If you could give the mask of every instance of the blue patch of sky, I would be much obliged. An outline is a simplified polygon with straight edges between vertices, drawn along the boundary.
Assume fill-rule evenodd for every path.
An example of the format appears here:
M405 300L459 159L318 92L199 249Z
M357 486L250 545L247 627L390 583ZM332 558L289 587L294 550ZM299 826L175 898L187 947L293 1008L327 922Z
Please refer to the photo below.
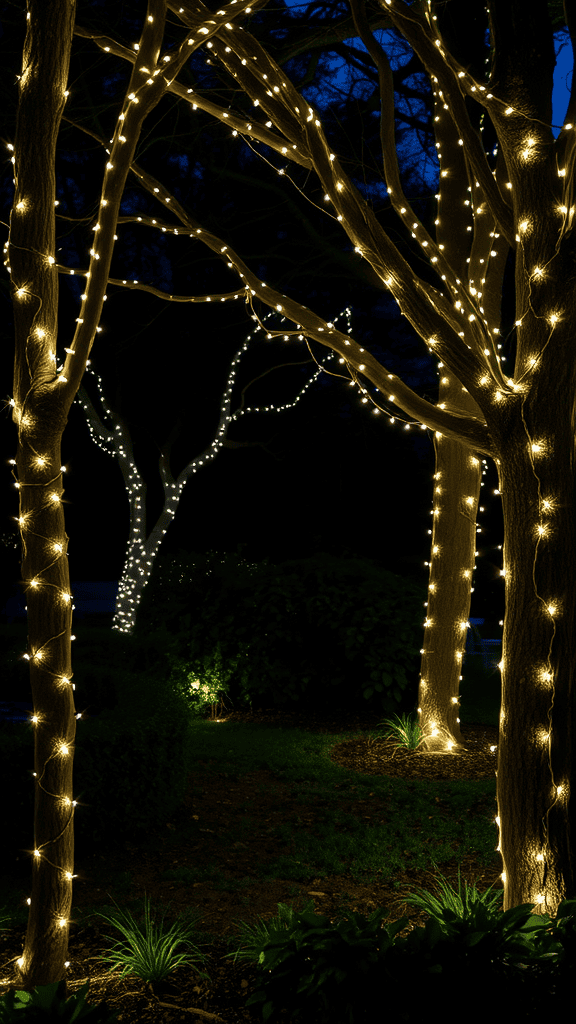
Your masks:
M554 40L555 44L556 62L552 102L553 106L553 131L556 138L564 121L566 113L571 89L574 63L574 56L567 28L563 29L555 33Z

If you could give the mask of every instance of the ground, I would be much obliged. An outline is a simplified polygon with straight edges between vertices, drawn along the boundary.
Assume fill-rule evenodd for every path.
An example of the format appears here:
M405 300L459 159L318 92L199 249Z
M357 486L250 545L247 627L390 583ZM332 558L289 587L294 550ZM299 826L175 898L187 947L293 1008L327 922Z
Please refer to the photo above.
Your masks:
M239 919L253 923L276 913L278 903L293 903L298 908L313 897L316 911L335 918L344 904L367 915L378 907L394 907L389 916L392 921L406 913L412 921L408 928L427 920L420 912L398 905L398 882L408 884L412 890L430 885L425 873L407 867L393 882L362 884L341 877L313 879L305 883L289 880L252 880L254 860L276 859L282 852L272 828L279 815L291 821L285 785L264 768L240 778L203 774L201 792L192 776L184 804L163 829L149 835L145 844L125 843L76 862L79 877L74 886L74 923L70 929L68 991L74 992L90 979L89 1002L105 999L124 1024L176 1024L181 1021L222 1021L228 1024L262 1021L260 1010L244 1007L248 995L257 988L259 973L252 967L222 957L231 950L225 939L236 934L234 923ZM97 958L106 951L110 926L104 921L83 922L83 911L91 905L116 902L148 895L153 906L170 904L169 918L193 904L199 911L200 928L219 938L204 950L210 953L208 983L189 967L181 967L172 973L165 985L150 986L136 977L111 975ZM349 717L334 713L314 717L273 711L233 715L239 720L278 724L335 733L348 729L358 737L337 745L331 756L346 767L373 774L383 772L411 777L448 778L489 776L495 770L495 756L484 753L488 744L497 742L497 730L486 726L462 727L469 754L464 759L447 756L439 769L438 756L389 750L390 761L375 760L375 747L357 733L373 730L382 716ZM266 781L266 796L260 796L253 839L224 849L217 836L259 788ZM0 994L6 990L14 960L21 954L25 929L19 928L0 934ZM160 878L169 869L199 863L218 865L218 879L185 884ZM501 886L498 854L489 870L471 862L461 864L462 878L479 880L479 887ZM186 833L186 822L197 813L202 819L202 844L194 847ZM444 875L456 877L457 862L441 865Z

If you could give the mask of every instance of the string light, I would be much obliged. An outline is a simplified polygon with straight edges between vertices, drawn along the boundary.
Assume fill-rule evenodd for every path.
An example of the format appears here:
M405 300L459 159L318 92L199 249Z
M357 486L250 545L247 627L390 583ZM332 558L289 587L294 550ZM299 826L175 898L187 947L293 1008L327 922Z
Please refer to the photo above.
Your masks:
M398 261L398 267L384 267L372 239L372 233L377 236L378 225L374 217L370 222L368 206L362 201L350 180L342 171L323 134L320 120L284 78L284 72L269 58L265 65L261 49L250 55L250 67L244 54L246 45L252 46L247 33L234 32L225 48L220 46L224 23L231 32L233 26L222 20L231 16L228 12L221 11L210 21L210 29L205 25L197 29L198 34L203 36L213 56L219 58L225 67L229 67L234 78L242 74L240 68L246 69L242 78L238 82L251 95L259 89L263 95L253 97L270 119L263 125L254 125L213 106L215 115L234 126L234 133L240 137L255 136L265 142L269 140L272 148L306 167L313 166L319 173L325 192L337 213L338 220L344 224L357 254L368 260L397 300L402 312L410 311L414 319L416 309L427 326L423 338L428 336L430 345L439 348L448 365L452 362L454 352L458 352L458 358L465 357L474 368L474 379L470 381L470 390L486 410L496 408L509 409L514 401L523 412L527 389L518 387L522 378L505 380L500 365L499 346L492 336L498 332L498 328L490 328L482 306L486 264L498 257L498 246L494 239L498 233L493 232L489 245L477 259L483 269L468 267L468 281L462 281L451 265L444 244L436 244L436 238L428 234L397 187L389 189L393 205L409 230L420 251L438 273L450 297L450 301L430 284L425 286ZM467 208L471 215L479 218L488 212L504 237L512 245L516 239L523 248L530 246L535 228L528 217L518 223L518 235L514 229L511 204L512 192L517 193L521 173L533 173L534 165L543 153L544 148L538 145L538 125L527 125L528 117L507 100L503 101L488 92L485 86L477 82L448 55L433 27L435 16L429 20L430 32L426 32L425 21L411 12L409 18L432 46L439 77L431 76L432 82L439 109L446 110L461 137L458 142L465 151L473 175L477 176ZM516 123L523 125L518 134L517 161L520 171L511 165L512 182L503 183L503 187L510 195L503 193L484 156L478 132L472 131L468 118L464 118L463 93L473 96L492 114L494 122L503 117L510 121L509 132L513 130ZM112 149L108 154L105 181L109 181L122 162L122 148L132 137L132 129L136 116L133 112L145 95L163 77L157 78L159 67L152 70L139 68L150 76L137 90L129 95L124 111L120 114ZM538 287L554 269L548 261L533 267L526 274L528 284L526 305L515 325L518 330L519 351L522 344L522 325L530 310L531 317L537 316L532 307L532 285L536 296L541 291ZM539 460L550 456L550 443L545 439L533 439L525 422L528 450L531 465L540 487L540 481L536 469L540 464ZM88 271L86 291L83 296L82 316L77 318L77 337L81 337L89 330L94 332L100 328L92 324L90 275ZM235 256L232 264L243 280L243 289L235 291L234 298L244 294L249 305L253 295L263 296ZM361 362L357 371L345 356L341 354L340 363L347 367L352 377L351 385L356 384L361 392L361 402L374 401L357 378L357 373L365 371L367 363ZM96 276L105 272L96 266L103 256L108 259L99 226L94 231L99 243L90 250L91 264ZM554 619L562 607L561 600L551 596L544 598L537 594L555 629ZM179 496L178 481L172 481L167 477L171 492L165 512L169 518L173 516ZM66 542L63 536L46 538L47 548L57 557L64 557ZM545 548L550 526L539 519L536 525L536 542L535 563L540 543ZM538 355L530 353L521 366L527 365L528 385L539 367ZM439 173L441 190L454 182L454 170L442 164ZM66 373L59 371L56 380L64 385L69 381L68 370L77 349L75 343L67 352ZM573 209L569 202L565 202L557 208L564 218L561 230L566 232ZM406 391L402 392L395 379L389 401L407 404ZM559 167L557 172L562 184L565 200L572 183L565 167ZM476 499L466 494L463 501L464 513L475 519ZM18 518L23 540L33 524L25 513ZM22 301L30 297L27 287L19 281L15 291L16 300ZM404 10L386 0L386 5L392 9L391 17L401 22L405 15ZM545 344L563 314L560 310L548 315L547 322L552 329ZM555 801L566 796L567 786L562 783L552 786ZM61 513L61 496L53 490L47 500ZM14 414L22 430L26 429L30 422L19 408ZM44 581L35 577L25 583L30 590L35 591L44 587ZM434 525L441 520L442 507L440 498L435 498L439 503L432 508ZM428 725L434 738L443 735L435 719L430 717ZM347 221L347 213L352 207L357 214L358 232ZM43 649L27 652L26 657L38 661L44 658L46 653ZM191 109L204 105L203 109L208 109L208 101L195 95L195 103L188 99ZM534 858L541 864L545 863L549 853L539 848ZM433 535L433 561L442 556L442 545L435 543ZM301 337L326 330L316 322ZM553 685L551 666L545 666L542 678ZM172 197L155 189L159 200L166 204L172 203ZM441 138L444 114L438 113L436 117L439 138ZM514 578L515 565L510 572L504 566L501 573L508 581ZM70 604L71 594L62 588L59 595L65 604ZM161 59L162 64L170 63L171 72L175 54L166 54ZM36 453L36 471L44 469L43 456ZM20 199L14 208L21 214L29 208ZM542 742L551 742L550 730L541 729ZM545 904L545 895L537 892L534 903L541 905ZM424 625L426 630L434 628L434 617L427 617ZM464 566L461 576L471 582L471 569ZM59 748L62 755L67 755L70 749L65 739ZM136 520L142 521L144 511L140 500ZM433 595L437 589L437 582L431 578L430 590ZM455 650L455 661L460 661L463 652L461 648ZM46 254L45 259L50 266L54 266L54 257ZM58 676L64 686L70 682L69 676ZM462 89L450 89L456 77ZM137 60L142 40L134 45ZM285 138L280 136L283 122L287 125ZM177 83L171 82L165 86L176 91ZM136 483L134 466L131 470L132 484ZM453 750L453 743L449 737L446 749ZM39 859L42 850L34 849L34 857ZM187 50L193 42L191 37L185 40ZM114 52L114 46L106 45L102 49ZM442 435L435 429L434 438L439 441ZM506 721L506 709L502 707L502 722ZM276 173L287 178L282 167ZM210 456L205 454L198 464L202 464ZM62 927L67 923L63 916L59 921ZM106 207L108 200L102 199L101 206ZM472 235L472 224L465 227ZM504 658L501 663L501 672L505 670ZM291 134L298 139L298 143L292 142ZM122 443L122 434L119 430L118 441ZM220 296L220 301L228 300L228 296ZM478 425L486 426L478 416ZM459 623L460 634L464 632L463 625ZM108 234L110 245L115 237ZM506 884L506 870L501 875ZM424 423L418 423L421 428L428 429ZM478 195L482 201L477 203L474 198ZM277 309L282 312L285 307L277 305ZM422 680L422 687L426 686L428 680ZM442 492L438 486L436 493L441 496ZM440 227L440 215L435 226ZM410 292L410 304L405 298ZM553 510L546 507L547 516ZM442 409L444 403L439 403L438 410ZM390 417L390 422L394 422L397 417ZM490 391L488 400L484 391ZM524 134L528 126L530 135ZM205 301L214 300L210 295ZM565 125L566 131L573 126ZM296 332L290 330L288 337ZM532 536L531 524L528 533ZM185 90L186 95L193 90ZM302 112L297 104L302 104Z
M84 390L78 399L84 410L92 438L105 452L118 460L128 493L130 509L130 528L127 557L121 576L112 627L122 632L132 632L139 602L161 542L176 512L182 492L190 476L213 459L225 447L237 444L226 439L229 424L249 413L266 412L281 412L294 408L321 373L327 371L327 364L334 356L329 352L324 364L318 364L318 368L293 401L279 406L271 405L241 408L231 413L231 398L239 363L255 334L265 329L259 323L234 356L221 403L220 418L214 439L206 449L187 464L176 480L172 479L167 459L161 460L160 469L164 487L164 502L162 511L148 537L146 529L145 485L133 459L131 442L125 424L118 421L105 399L101 379L91 371L87 371L96 379L99 401L105 416L114 425L112 429L105 427ZM265 331L267 338L280 337L287 341L291 334ZM344 314L347 318L349 332L351 312L350 307L334 318L335 324ZM267 323L275 315L271 312L264 319ZM281 323L286 324L286 317L281 317Z
M450 56L450 67L445 67L442 72L443 78L447 83L451 74L456 74L469 96L477 91L485 94L482 100L487 110L490 106L494 111L494 121L499 112L509 119L515 118L520 125L523 120L525 127L529 120L527 115L517 109L513 103L503 103L480 85L463 69L459 69L454 59ZM520 128L518 151L521 163L531 169L545 152L540 150L537 134L530 123L531 132L527 135L524 129ZM508 382L511 389L517 394L526 396L527 390L525 384L520 386L524 378L527 384L530 375L536 372L540 365L541 350L537 356L533 353L524 354L518 351L517 364L523 366L524 372L522 376ZM531 307L532 295L531 288L544 281L550 262L545 264L539 263L526 273L528 284L526 291L526 310L522 311L515 327L520 328L529 310L533 316L540 315ZM535 468L535 460L539 461L550 454L547 442L532 438L524 419L522 406L522 417L528 438L531 463L540 489L541 483L540 478ZM530 217L519 218L516 240L523 247L532 241L535 225ZM491 375L482 379L482 385L490 387L496 401L501 405L509 400L507 391L500 386L496 386L499 382ZM538 554L538 545L546 542L550 534L550 526L548 522L537 521L534 525L536 534L535 567ZM550 851L546 845L539 844L534 851L534 860L543 867L550 858ZM395 27L403 29L405 16L403 8L396 8L389 0L385 0L394 11L398 10L398 16L394 20ZM533 895L534 905L542 908L546 907L547 898L545 891L535 891ZM557 604L541 599L544 608L553 621L557 613ZM546 319L553 331L561 317L561 310L550 313ZM551 733L548 728L543 728L538 735L540 743L551 743ZM569 202L563 202L558 209L564 218L574 209ZM458 130L460 130L455 101L451 106L450 112ZM542 676L547 682L553 686L553 674L547 667ZM410 26L414 23L422 24L420 17L411 12L410 20L405 23ZM558 167L558 176L563 182L568 177L565 167ZM450 100L459 101L458 91L450 91ZM510 582L511 574L504 566L501 574ZM562 785L554 789L557 799L562 797ZM429 6L429 24L431 28L436 19L432 14ZM542 502L542 508L548 516L552 508ZM506 887L507 881L505 866L501 877ZM443 172L446 168L441 167L440 174L441 180L449 176ZM505 188L512 192L512 182L504 183ZM435 39L435 46L439 51L441 47L440 39ZM505 663L503 658L499 667L504 674ZM545 348L551 338L551 331L547 339L543 339ZM467 568L464 572L466 579L472 576ZM428 617L425 623L426 635L430 624ZM562 225L562 232L567 229L566 218ZM472 295L479 294L477 288L472 288ZM505 714L502 708L502 721L505 722ZM439 226L440 220L437 216L435 224ZM544 879L546 875L541 873L539 878ZM554 253L558 252L559 240ZM438 80L431 75L433 83ZM501 826L499 816L496 823ZM466 156L471 159L470 150ZM536 590L536 579L534 575L534 585ZM438 113L435 121L440 120ZM510 239L509 229L506 236ZM564 127L572 128L571 124ZM481 208L476 211L481 214ZM437 521L436 514L433 521Z

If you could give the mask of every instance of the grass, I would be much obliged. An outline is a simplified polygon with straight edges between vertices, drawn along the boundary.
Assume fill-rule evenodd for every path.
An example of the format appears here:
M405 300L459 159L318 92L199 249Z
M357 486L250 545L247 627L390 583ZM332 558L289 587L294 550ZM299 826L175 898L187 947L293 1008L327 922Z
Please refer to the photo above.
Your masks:
M297 882L337 875L350 877L360 882L393 880L409 866L414 871L428 872L432 863L439 873L444 863L470 859L482 866L493 864L497 833L495 821L495 779L448 781L413 780L367 775L342 769L329 760L330 749L341 740L350 739L350 734L316 734L295 728L255 728L224 720L194 719L191 724L187 757L189 770L194 772L195 785L201 788L203 776L234 779L263 768L283 782L292 808L289 821L282 818L282 807L269 824L278 851L285 844L291 855L252 864L247 886L258 880L286 879ZM479 665L470 664L461 690L462 720L497 724L499 707L499 673L487 677ZM252 834L252 814L267 791L264 785L245 804L226 833L226 844L241 843ZM422 891L401 898L427 910L432 915L441 906L453 906L459 896L440 880L441 896L428 898ZM216 865L213 870L178 867L165 872L163 878L195 883L208 877L215 886L221 883ZM26 911L13 909L3 923L25 924ZM416 742L415 734L399 728L397 735L410 745ZM500 894L492 893L488 904L493 907ZM242 880L234 881L235 889L242 888ZM84 919L91 911L84 907Z
M301 879L349 872L358 879L391 877L409 862L412 868L428 869L432 853L437 863L472 854L485 866L493 860L497 831L495 823L495 779L450 781L408 780L348 772L329 761L329 750L338 742L350 738L350 734L315 734L295 728L253 728L232 722L200 718L191 722L188 753L189 768L200 786L203 772L238 778L257 769L269 770L289 787L288 794L297 811L296 821L274 824L274 837L292 844L293 855L260 868L261 876ZM486 705L471 708L463 719L497 724L500 695L484 676L480 691ZM235 832L227 836L229 842L242 842L251 830L249 802ZM397 729L398 740L414 747L418 735L408 727ZM467 709L472 703L465 694L477 685L470 671L462 689L462 705ZM361 815L343 810L340 805L347 800L364 804ZM311 830L303 826L312 814L315 827ZM386 733L384 725L377 735Z
M231 723L203 721L193 723L191 731L190 763L198 780L210 767L199 767L198 761L213 762L213 772L236 778L256 769L265 768L290 787L287 795L296 810L296 820L275 824L274 836L292 846L291 856L261 867L262 876L300 879L347 873L360 880L389 878L405 867L407 860L414 869L428 869L432 852L437 863L472 854L486 866L493 860L497 831L495 823L495 780L429 781L374 776L344 771L329 760L329 750L338 742L351 736L317 735L296 729L258 728L256 745L254 730ZM244 817L226 841L239 843L251 832L250 804L246 804ZM362 805L361 815L343 810L340 805L347 799ZM314 830L304 827L309 817L314 818Z

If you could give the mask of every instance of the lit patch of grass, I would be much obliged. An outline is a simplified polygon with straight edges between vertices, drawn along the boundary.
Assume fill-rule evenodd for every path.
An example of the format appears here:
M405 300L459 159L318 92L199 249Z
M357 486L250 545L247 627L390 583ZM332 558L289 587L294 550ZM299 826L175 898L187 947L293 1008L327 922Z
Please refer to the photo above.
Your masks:
M331 747L351 735L312 734L296 729L287 730L202 721L194 723L193 750L194 774L211 769L197 762L213 759L212 771L232 774L235 778L264 765L289 787L289 795L300 811L294 820L276 825L272 832L274 839L285 844L291 855L261 867L261 877L300 878L350 872L355 878L368 875L386 879L408 865L417 869L428 868L432 854L439 864L457 857L473 856L480 864L487 865L493 860L496 835L493 812L496 779L444 781L391 779L385 776L367 776L339 767L328 759ZM252 828L249 806L244 817L226 837L227 843L243 838ZM342 804L353 800L355 811L344 811Z

